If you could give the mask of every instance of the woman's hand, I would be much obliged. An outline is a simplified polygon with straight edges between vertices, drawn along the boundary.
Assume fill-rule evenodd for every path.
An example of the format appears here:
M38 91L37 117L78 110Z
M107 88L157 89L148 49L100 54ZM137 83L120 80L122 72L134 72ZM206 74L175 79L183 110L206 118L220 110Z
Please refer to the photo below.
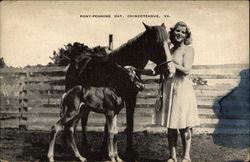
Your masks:
M173 77L176 71L176 68L174 63L173 62L169 62L167 66L168 66L169 76L167 77L171 77L169 78Z

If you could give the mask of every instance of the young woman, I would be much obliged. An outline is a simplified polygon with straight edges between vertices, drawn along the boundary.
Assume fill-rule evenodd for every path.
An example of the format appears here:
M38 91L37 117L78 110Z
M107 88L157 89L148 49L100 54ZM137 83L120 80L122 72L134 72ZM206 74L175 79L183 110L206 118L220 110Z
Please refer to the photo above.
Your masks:
M170 40L173 46L170 51L174 61L170 63L176 68L175 75L171 78L164 78L163 83L162 108L160 109L158 114L155 114L155 120L159 120L155 123L159 123L164 126L168 127L168 140L169 146L170 156L167 162L177 162L176 150L177 144L177 137L178 133L177 130L179 130L183 146L183 153L182 162L191 162L190 156L191 140L192 132L191 134L192 127L199 125L199 120L197 107L196 98L192 85L192 81L188 78L192 67L194 56L194 49L190 45L192 40L191 36L191 32L187 25L183 22L177 22L174 27L170 28ZM148 75L157 75L156 69L146 69L139 71L141 74Z
M168 140L169 144L170 156L167 162L176 162L177 160L176 152L177 140L177 130L179 130L183 146L183 153L182 162L191 162L190 156L191 138L192 135L191 130L193 126L199 125L198 111L197 108L196 97L192 85L192 81L188 78L192 67L194 56L194 49L190 46L191 42L191 32L187 25L183 22L177 22L174 27L170 28L170 39L173 46L170 51L172 55L174 65L176 69L176 73L172 79L165 79L163 82L163 86L166 86L163 89L163 106L166 106L166 113L165 117L166 125L168 129ZM168 99L164 99L164 95L165 91L168 91ZM167 96L165 93L165 97Z

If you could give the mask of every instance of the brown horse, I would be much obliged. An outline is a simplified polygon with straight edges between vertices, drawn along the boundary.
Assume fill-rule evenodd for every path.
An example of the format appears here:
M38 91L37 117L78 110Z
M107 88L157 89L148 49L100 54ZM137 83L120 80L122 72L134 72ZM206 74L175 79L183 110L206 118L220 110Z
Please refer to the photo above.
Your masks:
M80 155L74 139L74 131L77 124L82 115L87 112L92 111L99 113L103 113L106 118L106 125L105 134L107 135L108 143L107 142L108 155L112 162L118 161L122 161L118 155L117 144L117 135L118 131L117 124L117 116L120 111L124 106L124 96L128 95L129 91L126 91L126 89L132 89L141 90L145 87L140 81L135 72L132 68L124 69L119 66L113 66L112 70L115 72L114 77L116 78L120 78L120 81L115 83L117 87L116 89L109 87L101 87L83 86L79 85L74 87L63 94L61 101L61 114L60 112L61 119L52 127L50 143L48 154L49 161L54 161L53 155L54 153L54 146L56 138L57 133L64 128L64 132L69 132L69 144L72 148L76 157L81 161L86 161L86 159Z
M113 51L110 54L102 56L93 56L85 54L70 57L71 61L69 68L66 73L66 91L75 86L76 85L103 86L113 87L115 82L119 82L119 79L117 80L113 77L114 73L110 68L109 64L115 63L124 66L128 65L133 66L137 69L144 69L149 60L150 60L158 65L167 62L166 67L170 69L169 72L173 72L171 64L172 58L169 50L168 41L168 33L164 24L160 26L149 26L143 23L146 29L145 31L141 33L137 36ZM134 111L136 104L136 96L139 90L131 89L129 93L123 97L126 104L126 113L127 127L125 131L127 135L127 146L126 151L129 157L133 157L134 150L133 149L133 137L134 115ZM88 146L86 135L86 127L88 112L87 112L82 115L81 123L82 121L83 135L83 145ZM107 142L107 137L105 135L103 145L105 149Z

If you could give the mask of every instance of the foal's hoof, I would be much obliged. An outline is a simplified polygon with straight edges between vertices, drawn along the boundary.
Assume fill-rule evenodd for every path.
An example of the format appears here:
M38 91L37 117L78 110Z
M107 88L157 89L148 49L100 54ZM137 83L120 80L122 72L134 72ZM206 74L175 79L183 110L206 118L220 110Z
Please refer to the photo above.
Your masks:
M115 156L116 162L123 162L123 161L118 155L116 158Z
M53 157L49 157L51 158L48 158L48 161L50 162L54 162L54 158Z
M77 157L81 162L87 162L87 159L81 156Z
M113 158L111 158L111 162L116 162L116 160L113 156Z

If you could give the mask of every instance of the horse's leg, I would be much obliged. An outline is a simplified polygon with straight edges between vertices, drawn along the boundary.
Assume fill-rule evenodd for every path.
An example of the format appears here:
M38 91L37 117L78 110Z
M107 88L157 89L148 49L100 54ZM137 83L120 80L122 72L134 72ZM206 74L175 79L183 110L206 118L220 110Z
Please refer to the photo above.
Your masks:
M87 124L89 113L90 112L89 109L83 109L83 112L81 116L81 120L82 132L82 146L88 151L86 152L91 152L92 150L92 149L89 143L88 144L87 133Z
M104 129L104 136L101 148L101 150L100 150L103 157L107 158L108 156L108 151L107 147L108 143L107 145L108 139L108 135L109 137L108 130L108 124L106 121Z
M117 118L118 114L116 114L113 119L113 125L114 137L113 144L114 150L114 154L116 161L121 162L122 161L119 156L118 154L117 141L118 128L117 125Z
M134 150L133 147L133 138L134 116L134 111L136 104L136 96L132 97L130 97L130 98L126 100L126 112L127 128L126 127L125 132L127 135L127 144L126 151L128 156L130 157L134 157L136 155Z
M114 151L114 143L113 141L115 132L114 131L113 121L114 119L113 120L114 116L114 112L109 110L108 109L105 115L106 117L107 130L108 132L107 149L108 147L108 155L111 161L113 162L117 161L115 160Z

